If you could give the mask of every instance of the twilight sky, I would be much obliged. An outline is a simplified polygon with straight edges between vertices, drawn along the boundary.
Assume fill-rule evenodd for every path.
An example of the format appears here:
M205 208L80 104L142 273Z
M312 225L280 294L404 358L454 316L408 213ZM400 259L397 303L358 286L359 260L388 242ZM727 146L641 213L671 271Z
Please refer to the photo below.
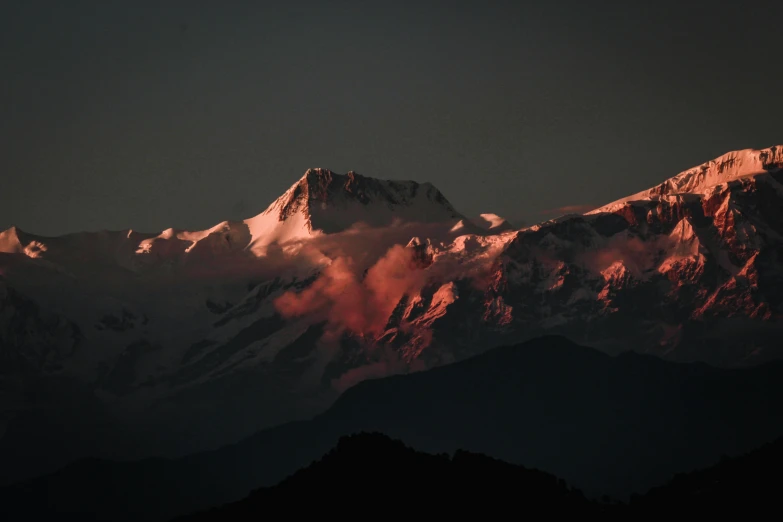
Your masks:
M82 230L200 228L257 214L311 167L325 167L341 173L353 170L372 177L431 181L465 215L494 212L516 221L536 222L556 215L559 207L602 204L653 185L681 171L733 149L783 144L782 1L741 1L727 7L721 2L518 1L434 2L331 2L139 1L71 1L1 0L0 13L0 230L12 225L44 236Z

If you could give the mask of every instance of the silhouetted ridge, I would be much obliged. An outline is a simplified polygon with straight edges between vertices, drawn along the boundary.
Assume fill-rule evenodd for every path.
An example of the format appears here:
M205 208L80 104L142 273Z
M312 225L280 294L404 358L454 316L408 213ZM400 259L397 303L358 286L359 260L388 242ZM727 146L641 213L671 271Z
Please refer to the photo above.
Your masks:
M732 515L747 517L775 512L778 507L778 496L783 480L778 473L783 463L783 438L737 458L724 458L716 465L691 473L678 475L663 486L657 487L644 496L635 496L629 504L614 501L604 495L601 503L587 500L580 491L569 487L564 481L546 473L517 466L479 454L458 450L451 458L446 454L433 455L415 451L398 441L377 433L362 433L340 439L336 447L321 459L275 486L255 491L244 500L178 519L183 522L249 520L259 518L274 508L285 509L287 514L301 514L318 511L320 515L349 511L357 501L347 501L341 493L350 492L353 497L383 508L385 514L409 514L413 505L403 501L388 502L391 495L404 489L416 496L416 509L448 516L476 512L485 517L546 509L548 513L580 515L607 513L641 516L680 514L713 517ZM317 504L302 502L301 498L324 498Z
M783 482L781 471L783 467L783 437L739 457L722 459L720 463L705 469L676 476L665 485L654 488L642 497L635 497L630 505L635 511L650 514L660 514L676 512L683 514L697 514L702 517L724 517L732 515L746 519L777 512L780 506L779 496Z
M402 515L420 511L437 512L440 516L479 512L484 516L503 515L511 508L546 509L550 513L581 513L600 510L600 506L586 500L582 493L567 486L565 482L547 473L516 466L475 453L458 450L452 458L445 454L433 455L416 451L379 433L361 433L340 439L336 446L322 458L273 487L257 490L244 500L181 519L190 521L213 520L250 520L270 513L270 509L284 509L287 516L316 512L321 516L345 514L361 506L382 510L384 515L397 514ZM303 499L319 499L316 504Z
M549 472L593 497L605 494L622 500L667 481L676 473L714 465L722 455L741 454L783 435L783 364L768 364L746 369L721 369L702 364L673 363L644 355L609 356L559 337L545 337L515 346L497 348L461 362L426 371L363 382L347 391L329 410L310 421L292 423L258 433L236 444L179 459L154 459L128 463L80 461L60 472L0 490L0 503L7 512L24 512L26 519L89 513L78 520L163 520L181 514L241 500L254 489L273 486L332 450L343 435L362 432L380 432L421 452L440 454L462 450ZM414 491L405 484L416 482L418 473L407 469L392 491Z
M525 383L535 382L525 378L530 370L530 379L538 379L543 372L549 378L566 379L573 373L582 374L585 368L594 367L599 368L611 363L612 357L592 348L579 345L562 336L548 335L516 345L498 347L467 359L419 373L392 376L382 379L362 381L345 391L337 400L330 410L331 414L344 411L348 414L352 410L359 409L371 401L404 401L409 399L417 402L415 396L405 397L394 391L401 386L411 389L421 386L429 391L421 390L419 397L425 400L444 393L440 390L431 388L439 388L441 384L437 377L448 379L448 387L455 386L466 392L477 385L476 392L492 393L492 386L506 383L518 390ZM368 405L365 413L373 415Z

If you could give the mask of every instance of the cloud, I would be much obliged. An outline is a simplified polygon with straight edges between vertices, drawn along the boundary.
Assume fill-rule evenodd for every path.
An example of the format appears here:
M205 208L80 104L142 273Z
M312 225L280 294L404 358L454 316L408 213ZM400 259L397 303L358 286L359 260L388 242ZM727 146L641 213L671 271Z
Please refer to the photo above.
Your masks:
M331 381L332 387L340 393L364 380L382 378L390 375L409 372L410 368L399 354L390 349L383 349L379 360L365 365L350 369Z
M649 256L648 247L638 238L631 237L609 242L608 244L593 251L585 252L582 257L584 264L590 269L595 272L600 272L606 269L616 262L620 261L634 276L639 277L647 265L646 261Z
M355 227L344 232L317 237L281 248L275 265L290 255L290 262L318 268L319 274L315 281L303 289L287 291L272 301L276 309L286 319L301 318L310 323L325 322L324 333L319 343L321 356L330 359L338 353L344 334L351 334L354 339L365 339L367 363L348 371L331 382L336 389L343 390L364 379L379 377L416 369L418 362L402 360L396 350L376 344L375 340L383 333L394 310L404 296L420 294L428 285L438 286L451 281L466 280L479 292L489 283L487 276L502 248L500 241L488 248L481 245L478 239L468 236L457 239L466 256L437 256L432 264L423 263L416 249L406 247L412 237L428 238L434 244L451 244L456 238L447 225L406 224L379 228Z
M598 274L617 262L621 262L634 277L641 278L644 272L655 267L660 251L667 251L674 246L671 239L666 236L652 238L645 241L638 237L625 234L618 234L599 247L581 253L579 259L587 268Z
M273 301L277 311L286 318L307 317L314 321L326 321L328 336L338 336L347 330L355 334L373 337L382 334L390 316L403 296L419 294L427 284L439 284L462 279L483 281L501 250L500 244L487 248L481 247L476 239L464 238L465 251L476 249L477 255L463 257L441 256L428 266L424 265L413 248L406 247L412 236L429 237L436 245L442 240L449 244L448 230L442 226L423 225L367 229L359 228L310 240L303 244L298 254L312 260L318 258L322 264L320 274L314 283L299 291L288 291Z
M376 346L369 349L373 362L357 367L348 370L338 377L331 380L332 387L340 393L364 380L382 378L390 375L423 371L427 369L427 365L422 360L405 361L397 351L387 346Z
M568 205L560 207L550 209L542 211L542 214L551 215L555 214L559 215L576 214L582 214L591 210L598 208L594 205L580 204L576 204L574 205Z
M348 256L337 257L323 271L314 283L300 292L289 291L276 299L274 303L279 313L288 318L307 316L327 321L331 332L339 334L346 330L367 335L377 335L381 333L396 305L406 293L420 290L426 282L427 276L414 257L414 251L399 244L393 246L365 272L361 265Z

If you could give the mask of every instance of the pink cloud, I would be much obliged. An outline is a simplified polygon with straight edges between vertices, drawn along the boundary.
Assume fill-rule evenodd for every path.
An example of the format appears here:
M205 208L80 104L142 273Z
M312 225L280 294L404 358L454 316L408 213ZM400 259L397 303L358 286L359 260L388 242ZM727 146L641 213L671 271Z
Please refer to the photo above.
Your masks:
M582 214L596 208L594 205L578 204L574 205L568 205L560 207L550 209L542 211L542 214L548 214L546 215L556 214L560 215L573 214Z
M440 285L450 281L469 280L479 292L489 284L488 276L500 251L464 259L446 255L427 267L416 255L416 249L405 247L413 236L428 237L436 243L449 238L448 229L436 226L396 226L373 229L358 228L342 233L320 237L304 242L296 257L329 262L320 271L318 278L307 287L298 291L288 291L275 299L274 306L281 315L288 319L303 318L308 322L327 322L320 344L323 351L339 350L339 341L344 333L350 333L359 339L364 338L368 340L366 347L369 363L349 371L333 380L333 386L341 391L366 378L379 377L415 369L416 361L402 361L396 351L375 344L374 340L382 334L394 310L404 296L420 294L427 284ZM468 245L473 249L479 245Z
M285 317L289 318L310 315L327 320L332 330L343 331L372 335L380 334L399 300L407 293L420 290L426 282L427 276L422 267L417 265L412 250L398 244L393 246L369 268L363 278L360 266L349 257L338 257L328 265L314 283L300 292L289 291L275 300L276 309Z
M658 256L659 252L668 250L671 246L671 240L667 237L659 237L645 241L635 236L618 235L612 238L604 244L595 249L583 252L580 257L581 262L589 269L597 273L602 271L619 261L627 268L634 277L641 277L644 272L655 267L655 262Z

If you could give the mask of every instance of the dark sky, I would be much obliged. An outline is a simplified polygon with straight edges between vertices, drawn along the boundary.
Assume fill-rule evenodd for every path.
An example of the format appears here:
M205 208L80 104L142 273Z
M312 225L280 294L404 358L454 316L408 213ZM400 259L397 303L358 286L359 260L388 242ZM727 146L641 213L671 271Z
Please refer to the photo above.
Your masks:
M341 173L352 170L372 177L431 181L465 214L493 212L532 223L552 216L554 207L598 205L651 186L676 173L733 149L783 144L783 32L783 2L665 2L508 1L446 2L228 2L59 1L1 0L0 13L0 229L14 224L28 231L47 235L81 230L199 228L257 214L311 167L326 167Z

